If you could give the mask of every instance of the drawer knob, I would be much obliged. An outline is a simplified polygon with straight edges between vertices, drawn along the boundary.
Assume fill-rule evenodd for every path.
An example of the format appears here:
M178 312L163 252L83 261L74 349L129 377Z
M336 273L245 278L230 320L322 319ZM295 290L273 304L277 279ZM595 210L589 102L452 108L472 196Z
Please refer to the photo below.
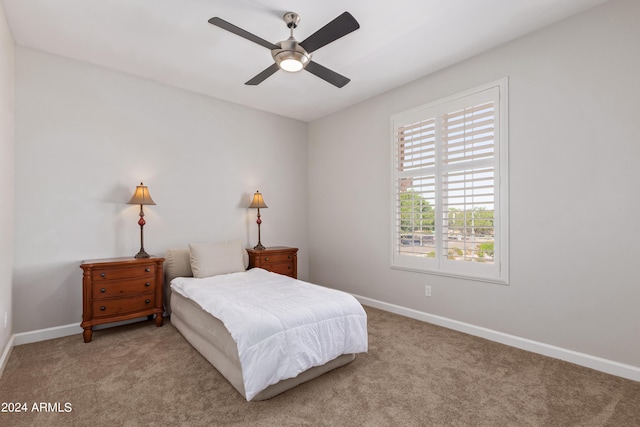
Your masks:
M150 272L151 270L148 266L146 269L145 267L145 272Z
M286 267L290 270L292 267L290 266Z
M100 276L104 278L105 276L106 278L106 273L102 272L104 273L101 273Z
M151 302L150 299L146 299L145 302L146 304L147 302L147 304Z
M269 261L269 258L267 257L265 257L265 261Z
M105 306L101 306L100 309L102 311L106 310L106 307Z
M291 255L288 255L288 259L291 259L292 258Z
M101 293L105 293L106 292L106 288L101 288L100 291Z
M150 282L146 282L145 285L145 287L150 287L151 285L151 283Z

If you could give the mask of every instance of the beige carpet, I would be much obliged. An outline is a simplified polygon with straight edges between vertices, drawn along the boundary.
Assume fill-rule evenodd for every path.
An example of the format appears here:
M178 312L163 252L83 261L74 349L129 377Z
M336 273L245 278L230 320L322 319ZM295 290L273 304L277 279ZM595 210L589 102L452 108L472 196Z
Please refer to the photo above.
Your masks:
M15 347L0 382L0 402L26 402L28 413L0 413L0 425L50 426L63 425L86 426L186 425L293 426L640 426L640 383L623 379L371 308L366 308L369 316L370 350L350 364L266 401L247 403L218 372L189 345L169 322L160 328L146 322L94 332L94 341L85 345L80 335ZM51 408L69 412L33 412L33 403L50 403Z

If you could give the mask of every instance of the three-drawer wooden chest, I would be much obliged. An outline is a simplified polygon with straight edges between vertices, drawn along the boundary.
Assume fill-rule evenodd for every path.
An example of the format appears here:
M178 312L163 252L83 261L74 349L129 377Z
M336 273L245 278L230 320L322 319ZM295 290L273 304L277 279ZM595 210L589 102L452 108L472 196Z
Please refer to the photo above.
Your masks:
M247 249L249 257L249 268L262 268L269 271L297 278L297 254L298 248L276 246L274 247L268 247L262 250Z
M83 334L84 342L90 342L92 338L93 326L108 323L132 319L145 316L152 318L155 314L155 323L159 328L163 323L163 264L164 258L153 257L142 259L137 259L130 257L82 261L81 267L83 271L83 314L81 326L84 330Z

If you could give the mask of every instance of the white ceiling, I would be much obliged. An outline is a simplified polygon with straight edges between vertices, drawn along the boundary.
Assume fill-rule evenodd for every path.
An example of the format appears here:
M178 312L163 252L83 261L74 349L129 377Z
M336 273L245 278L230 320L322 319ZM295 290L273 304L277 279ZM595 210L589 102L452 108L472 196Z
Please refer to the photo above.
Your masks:
M466 58L599 4L607 0L395 0L391 1L349 0L298 1L269 0L1 0L15 41L19 45L118 70L155 81L296 119L311 121L404 84ZM339 89L305 71L293 74L280 71L257 86L245 86L245 82L273 63L269 50L208 23L209 18L217 16L273 43L286 39L290 34L281 17L288 11L297 12L302 18L294 36L301 41L344 11L349 11L360 23L360 29L314 52L313 60L351 79L350 83Z

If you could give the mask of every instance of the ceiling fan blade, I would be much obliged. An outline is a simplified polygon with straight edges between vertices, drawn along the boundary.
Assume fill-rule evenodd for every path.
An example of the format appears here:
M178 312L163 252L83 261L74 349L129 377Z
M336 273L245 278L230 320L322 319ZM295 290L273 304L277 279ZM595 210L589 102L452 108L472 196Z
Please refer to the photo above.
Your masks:
M245 85L258 85L277 71L279 70L279 66L278 65L274 63L269 67L264 70L260 73L245 83Z
M302 47L309 53L310 53L346 35L360 28L359 24L349 12L345 12L336 18L298 44Z
M222 19L218 17L213 17L207 21L212 24L235 34L251 41L258 44L271 50L280 48L279 47L270 42L267 41Z
M313 61L311 61L306 65L305 69L320 78L330 83L339 88L341 88L351 81L350 79L335 72Z

